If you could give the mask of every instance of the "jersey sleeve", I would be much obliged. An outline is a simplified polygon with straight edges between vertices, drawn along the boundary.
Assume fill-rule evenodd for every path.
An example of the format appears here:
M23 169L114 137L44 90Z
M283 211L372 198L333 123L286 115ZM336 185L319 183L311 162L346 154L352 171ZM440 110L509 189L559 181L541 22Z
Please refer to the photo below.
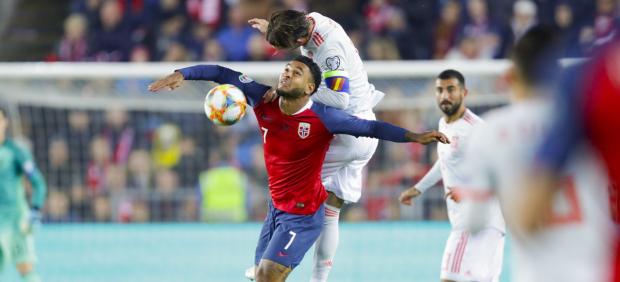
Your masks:
M42 208L45 201L47 191L47 187L44 179L38 168L36 166L32 157L32 156L28 150L17 145L15 147L17 157L18 167L21 172L23 172L30 182L33 188L33 194L31 200L31 206L38 209Z
M396 142L408 142L405 135L408 131L405 129L385 122L361 119L345 112L316 102L312 107L314 112L318 115L321 121L330 132L334 134L345 134L360 137L360 136L369 137Z
M562 77L558 89L554 95L555 112L551 125L540 146L537 152L536 159L536 163L542 166L556 170L560 170L566 163L573 148L575 148L584 136L583 120L584 110L582 106L583 102L582 88L580 84L582 80L580 76L583 75L583 66L576 66L568 69Z
M318 62L322 67L323 72L322 76L323 80L322 84L312 98L313 100L335 108L344 109L348 107L350 90L349 83L349 77L347 61L346 61L343 50L335 49L332 48L327 50L324 56L325 58L322 62Z
M231 84L237 86L245 95L249 101L250 105L255 106L261 102L264 95L271 87L254 81L246 75L219 65L197 65L177 70L183 75L186 80L202 80L213 81L222 84Z
M442 179L442 176L439 161L436 161L432 167L424 176L419 182L414 185L414 187L420 191L422 193L423 193L434 186L435 185Z

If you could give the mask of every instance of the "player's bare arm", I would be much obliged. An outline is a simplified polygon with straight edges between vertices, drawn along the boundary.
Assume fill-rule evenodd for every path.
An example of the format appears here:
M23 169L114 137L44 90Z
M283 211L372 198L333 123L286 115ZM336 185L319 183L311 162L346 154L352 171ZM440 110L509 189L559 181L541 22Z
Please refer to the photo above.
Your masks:
M445 144L449 144L450 143L448 138L442 133L434 130L430 131L421 133L407 132L405 136L408 141L413 142L424 144L424 145L429 144L435 142L440 142Z
M148 86L149 91L155 92L165 88L165 89L169 90L173 90L181 86L183 83L185 79L183 75L180 72L176 71L174 73L167 76L152 83Z
M269 23L267 20L259 18L254 18L249 20L248 21L248 22L252 27L256 29L264 35L265 34L266 34Z
M419 190L415 187L412 187L408 189L404 191L403 191L399 197L399 200L402 204L407 205L412 205L413 201L413 199L421 195L421 191Z

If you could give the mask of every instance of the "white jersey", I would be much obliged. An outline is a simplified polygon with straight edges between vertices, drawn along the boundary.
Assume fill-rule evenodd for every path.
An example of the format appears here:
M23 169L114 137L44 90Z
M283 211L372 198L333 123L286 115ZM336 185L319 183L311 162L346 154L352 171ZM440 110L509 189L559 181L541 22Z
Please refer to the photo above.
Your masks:
M335 107L344 109L347 113L354 114L362 113L371 110L385 95L381 92L375 90L374 85L370 84L362 61L356 48L342 27L333 20L318 13L314 12L307 16L315 24L309 42L304 46L300 47L302 55L312 58L321 68L324 78L317 92L312 96L313 100ZM340 79L330 79L324 75L331 72ZM341 102L343 98L347 98L345 102Z
M438 159L434 166L420 182L414 186L423 192L434 185L440 180L443 180L444 192L448 193L451 189L456 188L465 176L461 165L465 149L472 131L484 122L480 118L467 108L462 118L450 123L446 123L444 117L439 120L439 131L445 134L451 142L448 144L437 143ZM464 230L466 225L462 217L462 210L461 205L448 198L446 201L449 219L452 226L453 230ZM499 206L498 202L494 208L488 211L487 221L484 227L492 227L505 234L505 224Z
M584 149L570 163L566 170L564 186L556 196L553 208L553 225L541 234L526 238L515 237L513 243L514 263L513 274L516 282L561 281L604 281L609 257L608 251L611 220L608 207L607 182L602 170L597 161ZM537 146L542 140L550 119L551 108L542 101L529 101L497 110L485 117L486 124L471 135L471 142L466 151L464 166L467 168L468 178L465 184L473 189L494 193L499 199L506 218L511 218L513 199L523 192L521 185L527 172L531 167ZM477 214L466 215L479 218Z

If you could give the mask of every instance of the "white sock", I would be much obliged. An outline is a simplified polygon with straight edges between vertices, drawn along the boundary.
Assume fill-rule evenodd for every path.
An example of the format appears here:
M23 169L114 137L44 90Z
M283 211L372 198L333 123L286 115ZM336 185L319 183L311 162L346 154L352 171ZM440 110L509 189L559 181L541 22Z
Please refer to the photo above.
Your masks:
M340 209L329 205L325 204L325 218L322 232L315 244L314 265L311 282L326 282L332 267L333 261L339 242L339 225L338 227Z

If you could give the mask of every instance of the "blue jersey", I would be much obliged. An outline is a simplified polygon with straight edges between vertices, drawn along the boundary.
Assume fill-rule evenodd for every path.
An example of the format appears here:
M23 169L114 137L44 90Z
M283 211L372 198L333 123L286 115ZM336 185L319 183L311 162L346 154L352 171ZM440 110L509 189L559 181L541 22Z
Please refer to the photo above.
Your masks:
M257 118L264 143L264 157L269 179L269 188L275 208L294 214L311 215L322 205L327 195L320 178L322 165L333 134L344 134L371 137L398 142L406 142L405 129L382 122L361 119L334 108L318 103L310 101L298 112L292 115L283 114L279 105L281 97L270 103L264 103L262 97L271 87L256 82L239 73L220 66L208 65L200 65L179 70L186 79L193 80L200 79L236 85L242 90L253 107Z

